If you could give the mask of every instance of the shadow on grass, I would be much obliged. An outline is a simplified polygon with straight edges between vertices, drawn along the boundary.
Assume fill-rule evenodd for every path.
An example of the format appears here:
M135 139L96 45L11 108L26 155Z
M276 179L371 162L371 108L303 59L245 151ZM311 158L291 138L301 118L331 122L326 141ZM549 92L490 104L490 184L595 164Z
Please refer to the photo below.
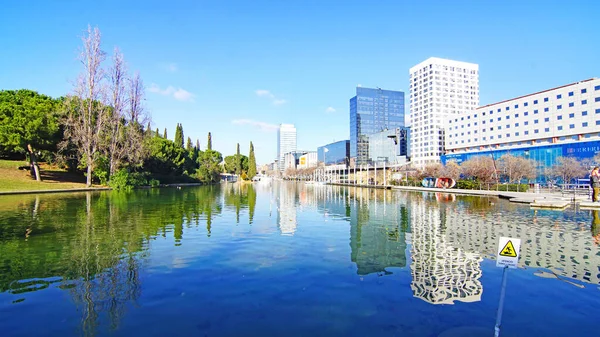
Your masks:
M44 170L42 169L40 173L41 177L44 182L68 183L79 183L86 184L86 178L83 174L72 173L63 171L49 170ZM35 180L35 176L31 178Z

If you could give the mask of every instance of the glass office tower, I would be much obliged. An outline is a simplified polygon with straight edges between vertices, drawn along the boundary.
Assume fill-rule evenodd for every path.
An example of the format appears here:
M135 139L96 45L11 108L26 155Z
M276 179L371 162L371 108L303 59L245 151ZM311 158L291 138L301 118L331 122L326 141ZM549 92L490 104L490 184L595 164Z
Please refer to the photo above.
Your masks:
M356 96L350 99L350 156L356 159L356 164L364 164L368 163L369 154L368 137L369 135L380 132L387 129L393 129L405 126L404 105L404 93L399 91L384 90L379 88L374 89L361 87L356 87Z

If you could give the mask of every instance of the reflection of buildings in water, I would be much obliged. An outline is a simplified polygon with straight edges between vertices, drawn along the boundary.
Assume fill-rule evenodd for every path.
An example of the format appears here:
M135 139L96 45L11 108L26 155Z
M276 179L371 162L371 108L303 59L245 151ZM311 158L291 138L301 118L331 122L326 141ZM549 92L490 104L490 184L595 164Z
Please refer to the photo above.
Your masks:
M278 205L277 221L281 234L288 235L292 235L295 233L297 225L296 193L296 183L282 183L277 185Z
M433 304L451 304L455 301L472 302L480 301L483 289L480 279L482 272L480 266L483 257L476 253L471 253L456 245L445 235L446 210L437 203L418 198L411 198L411 225L412 231L411 266L412 280L411 287L414 296Z
M574 222L568 223L558 220L558 228L552 223L552 219L538 215L533 224L523 222L524 218L529 220L529 215L516 214L514 210L507 214L484 212L478 213L468 212L463 209L458 208L447 214L448 235L453 242L460 243L461 247L481 254L495 257L499 237L514 237L522 239L519 263L520 267L548 268L555 274L588 283L600 284L600 256L597 248L593 246L589 230L577 231L571 228L566 229L564 226L574 225Z

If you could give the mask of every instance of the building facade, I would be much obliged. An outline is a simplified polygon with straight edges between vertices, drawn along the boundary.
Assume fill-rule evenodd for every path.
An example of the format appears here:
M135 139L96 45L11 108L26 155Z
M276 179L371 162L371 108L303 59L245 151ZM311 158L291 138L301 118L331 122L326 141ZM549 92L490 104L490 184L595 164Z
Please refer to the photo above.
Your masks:
M409 153L409 128L403 127L389 130L385 130L375 134L369 135L369 163L376 163L380 164L385 163L391 165L395 165L404 164L408 162L410 154Z
M296 144L297 140L296 127L292 124L280 124L277 135L277 149L278 167L279 171L285 171L285 160L284 155L287 153L292 152L297 150Z
M370 88L356 87L356 96L350 99L350 157L356 158L356 164L366 164L368 160L369 156L368 136L386 129L392 129L405 126L404 105L404 93L400 91L385 90L378 88L374 89Z
M324 163L327 165L341 165L343 164L348 165L350 156L350 140L344 140L325 145L317 148L317 152L318 160L319 164Z
M463 62L432 57L409 69L410 77L410 97L409 116L411 128L411 161L418 166L422 166L432 163L440 162L445 150L444 137L444 122L451 116L475 110L479 104L479 68L477 64Z
M477 155L490 155L497 158L507 153L536 160L540 169L554 165L558 157L565 156L573 156L581 159L593 157L600 149L600 79L593 78L582 81L484 106L470 112L448 118L446 136L446 154L442 161L455 160L459 163Z
M293 151L284 154L284 171L288 169L297 169L300 162L300 158L308 152L306 151Z
M317 156L317 152L313 151L305 153L301 157L300 155L299 162L297 168L300 169L304 169L308 168L317 167L318 163Z

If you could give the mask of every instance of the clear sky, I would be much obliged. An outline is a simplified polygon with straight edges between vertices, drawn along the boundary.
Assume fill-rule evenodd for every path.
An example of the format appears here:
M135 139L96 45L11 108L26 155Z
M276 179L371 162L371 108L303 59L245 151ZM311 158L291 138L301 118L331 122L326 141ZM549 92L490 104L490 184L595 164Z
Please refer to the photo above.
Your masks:
M480 101L482 105L593 77L600 77L600 1L401 1L336 1L316 0L294 1L56 1L7 1L0 11L0 89L32 89L51 96L65 95L72 90L72 83L81 69L76 57L82 35L88 24L99 27L102 33L104 49L110 53L116 45L122 50L131 71L139 71L147 87L146 108L152 114L153 128L168 129L169 137L173 137L176 124L182 122L185 136L199 139L204 149L209 130L213 136L213 147L226 155L233 154L239 141L243 153L247 154L250 140L254 142L259 163L271 162L276 156L276 128L279 123L294 123L297 128L299 149L311 150L330 142L349 138L349 101L358 85L405 91L408 109L408 68L432 56L477 63L480 67Z

